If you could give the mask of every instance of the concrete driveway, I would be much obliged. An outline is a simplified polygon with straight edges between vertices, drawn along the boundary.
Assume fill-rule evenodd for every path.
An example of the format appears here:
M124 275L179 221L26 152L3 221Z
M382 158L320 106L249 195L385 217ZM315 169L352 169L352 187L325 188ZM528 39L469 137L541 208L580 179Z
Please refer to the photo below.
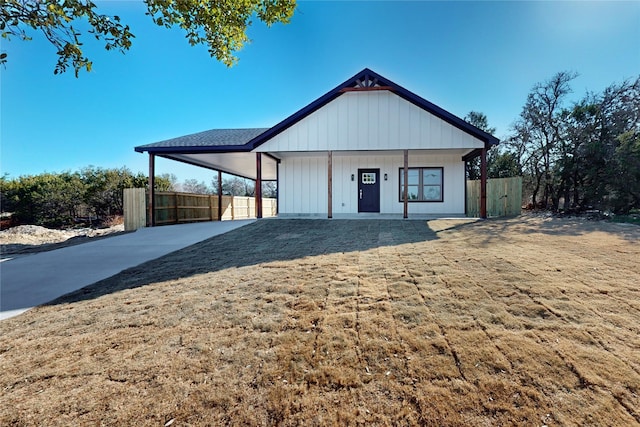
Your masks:
M91 242L50 251L8 259L0 263L0 320L15 316L35 306L45 303L65 294L109 277L124 270L215 236L254 222L256 220L238 220L234 221L210 222L166 226L140 229L135 232L120 235Z

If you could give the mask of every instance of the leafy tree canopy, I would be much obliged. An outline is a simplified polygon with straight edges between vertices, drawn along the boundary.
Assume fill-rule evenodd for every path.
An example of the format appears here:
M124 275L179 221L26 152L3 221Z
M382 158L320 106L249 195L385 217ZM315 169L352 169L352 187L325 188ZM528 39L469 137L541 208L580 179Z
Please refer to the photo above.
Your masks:
M29 41L28 29L39 31L57 48L58 60L54 70L55 74L64 72L70 67L74 69L76 77L81 69L91 70L92 63L82 50L81 33L77 30L79 22L86 21L89 26L88 34L105 43L105 49L126 52L131 46L134 35L128 25L121 23L120 17L101 14L96 4L89 0L0 0L0 34L5 40L14 37ZM192 45L205 44L211 56L229 66L234 65L238 59L235 55L249 40L245 30L252 24L251 18L256 17L269 26L277 22L288 23L295 10L296 0L145 0L147 13L157 25L169 28L177 26L185 31L187 40ZM7 54L3 51L0 55L0 64L7 64Z
M148 184L148 177L139 172L135 174L125 167L109 169L89 166L77 172L45 173L37 175L27 175L11 179L6 175L0 177L0 211L11 212L20 223L41 225L55 227L72 225L78 217L95 217L102 219L123 214L123 188L145 188ZM156 190L161 191L170 191L174 189L176 178L173 174L163 174L155 178Z
M476 127L492 135L494 135L497 129L493 127L489 127L487 117L484 113L475 111L471 111L465 116L464 120Z
M513 167L522 171L524 178L524 190L532 206L566 212L596 209L618 213L626 213L640 206L640 77L613 84L600 93L589 92L577 102L567 102L567 96L571 91L570 83L578 74L566 71L557 73L550 80L535 85L529 95L518 120L513 124L513 134L507 140L505 146L510 157L505 159L507 168Z

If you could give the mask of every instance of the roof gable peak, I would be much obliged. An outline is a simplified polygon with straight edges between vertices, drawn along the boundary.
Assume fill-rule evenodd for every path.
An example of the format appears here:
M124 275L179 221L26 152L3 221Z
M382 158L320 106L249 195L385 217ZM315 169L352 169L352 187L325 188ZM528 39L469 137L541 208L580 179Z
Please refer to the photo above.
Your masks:
M374 90L393 90L386 80L376 73L369 69L366 68L356 75L349 81L342 85L340 92Z
M489 146L498 144L498 138L479 129L465 121L386 78L367 67L352 77L295 113L251 141L251 149L257 147L335 99L344 93L377 90L386 90L394 93L409 102L445 121L465 132L483 141Z

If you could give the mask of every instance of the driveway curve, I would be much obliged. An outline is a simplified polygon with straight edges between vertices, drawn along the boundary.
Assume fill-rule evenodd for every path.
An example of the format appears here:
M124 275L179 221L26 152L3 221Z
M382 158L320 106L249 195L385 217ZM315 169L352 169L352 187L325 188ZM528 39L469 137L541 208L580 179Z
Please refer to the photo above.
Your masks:
M43 304L63 295L114 275L126 269L251 223L256 220L243 220L184 224L140 229L134 232L50 251L3 260L0 264L0 320L15 316L35 306Z

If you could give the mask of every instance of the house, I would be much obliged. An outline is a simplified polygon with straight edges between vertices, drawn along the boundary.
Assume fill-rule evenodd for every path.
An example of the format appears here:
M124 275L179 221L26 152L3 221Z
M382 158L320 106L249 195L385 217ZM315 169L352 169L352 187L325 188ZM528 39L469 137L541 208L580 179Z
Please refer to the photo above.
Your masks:
M499 140L371 70L365 69L273 127L256 129L216 129L137 147L136 151L149 153L150 188L153 188L154 158L158 156L256 180L256 210L261 213L261 181L277 180L278 196L278 215L334 217L374 214L395 214L407 218L413 215L465 215L465 163L480 155L482 173L481 216L486 217L486 154Z

